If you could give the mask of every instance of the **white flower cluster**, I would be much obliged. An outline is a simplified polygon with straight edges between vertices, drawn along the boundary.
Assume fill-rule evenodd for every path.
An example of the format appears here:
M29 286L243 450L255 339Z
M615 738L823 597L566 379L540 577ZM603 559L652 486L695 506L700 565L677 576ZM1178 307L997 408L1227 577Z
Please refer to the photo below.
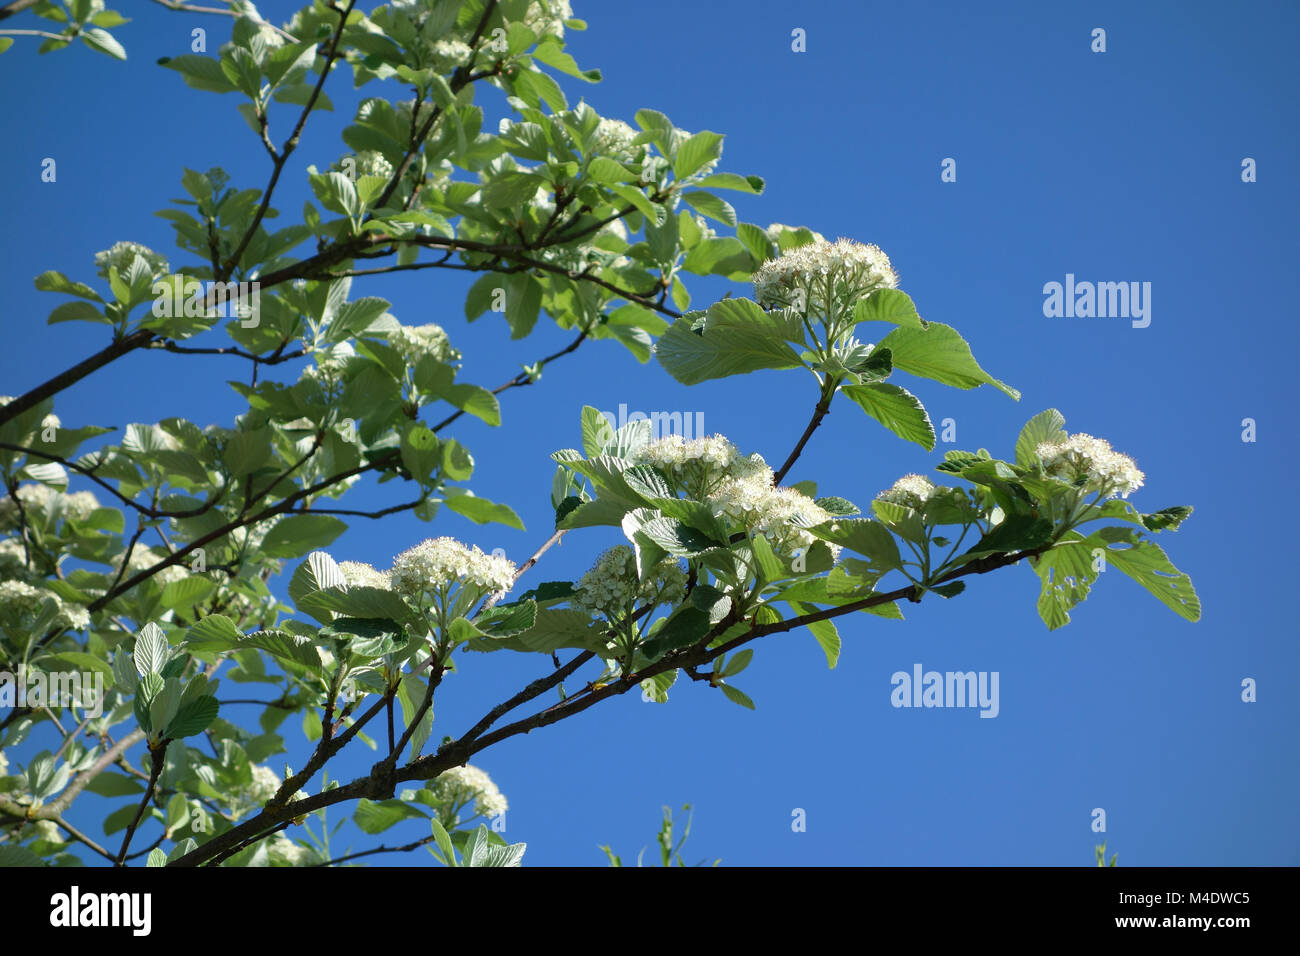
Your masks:
M524 24L540 39L548 35L562 38L564 34L564 22L573 16L570 0L534 0L529 5L523 17Z
M635 156L636 148L631 143L638 134L630 125L620 120L608 118L601 118L594 131L592 148L594 154L607 156L621 162L628 162Z
M355 172L358 178L365 176L378 176L388 179L393 174L393 166L380 152L373 150L364 150L355 154L353 158L355 165Z
M271 799L279 789L283 782L277 773L265 766L255 764L251 766L252 780L246 791L248 796L254 803L262 804Z
M22 540L17 537L0 538L0 579L27 579L32 575L27 566L26 555Z
M841 238L833 243L822 239L792 249L762 264L753 275L757 302L766 308L798 307L810 314L826 316L845 305L879 288L897 288L898 278L887 255L876 246Z
M300 381L309 380L320 383L324 389L332 389L340 383L347 364L357 354L349 342L341 342L327 348L318 349L313 352L315 364L304 367L300 376ZM309 423L310 419L302 419L303 422Z
M413 368L424 356L431 356L440 362L448 363L459 359L460 353L451 347L445 331L438 325L431 323L416 327L402 326L388 334L388 343L397 350L408 367Z
M579 581L577 591L570 600L575 609L602 615L612 622L619 620L635 607L636 603L652 600L661 605L673 605L681 601L685 593L686 575L676 560L666 559L657 566L644 583L638 581L634 551L628 546L618 545L602 554L593 567Z
M1047 474L1068 481L1086 480L1086 490L1105 493L1106 497L1113 497L1118 494L1125 498L1142 486L1145 477L1131 457L1114 451L1107 441L1082 433L1076 433L1063 442L1045 442L1038 445L1036 450Z
M272 865L298 867L312 866L323 862L319 854L312 848L299 843L280 832L267 842L267 853Z
M0 776L3 776L7 774L8 764L8 758L4 755L3 750L0 750Z
M152 276L166 275L169 271L168 261L166 257L141 244L132 242L117 242L109 249L96 253L94 259L98 273L103 278L107 278L109 266L114 267L121 276L126 274L137 255L142 256L148 265Z
M88 491L62 493L46 485L30 483L18 487L16 494L18 502L10 495L0 499L0 527L16 527L18 522L18 503L21 503L30 521L33 511L51 515L57 515L83 522L100 504L94 494Z
M721 481L729 477L742 478L756 476L765 472L769 482L772 474L759 455L744 457L732 442L719 435L688 440L677 434L671 434L639 448L634 454L635 463L654 467L663 473L675 490L686 492L691 497L702 501Z
M252 778L249 783L233 789L229 796L229 805L235 819L249 812L258 810L277 793L283 782L279 776L268 767L253 763L250 768Z
M78 631L85 630L90 624L89 612L82 606L66 602L54 592L16 580L0 581L0 619L14 627L21 627L39 614L46 600L54 600L56 610L53 626L64 627Z
M124 578L148 569L165 559L166 555L150 547L137 544L132 551ZM156 573L151 579L161 586L186 578L189 572L183 565L173 564ZM120 570L124 553L113 557L112 565L115 570Z
M749 532L763 534L777 553L789 555L796 551L805 551L818 539L806 529L829 520L834 517L797 489L772 486L773 472L765 466L746 476L726 478L706 500L717 515L727 517ZM838 558L840 546L829 545L834 556Z
M434 43L432 49L433 57L432 66L436 73L447 75L462 65L471 65L474 58L474 50L465 42L459 39L440 39Z
M486 817L493 817L508 810L508 801L486 772L469 765L449 769L430 782L429 789L449 807L473 804L477 814Z
M929 479L921 475L912 473L899 478L891 488L879 493L877 499L904 506L919 511L938 489Z
M367 563L348 561L338 563L338 568L343 575L348 587L369 587L384 590L392 590L392 584L389 573L377 571L372 565Z
M393 589L410 597L417 598L426 593L461 580L488 591L507 591L512 587L516 570L515 564L504 557L486 554L475 546L468 546L449 537L441 537L427 540L397 556L389 573Z

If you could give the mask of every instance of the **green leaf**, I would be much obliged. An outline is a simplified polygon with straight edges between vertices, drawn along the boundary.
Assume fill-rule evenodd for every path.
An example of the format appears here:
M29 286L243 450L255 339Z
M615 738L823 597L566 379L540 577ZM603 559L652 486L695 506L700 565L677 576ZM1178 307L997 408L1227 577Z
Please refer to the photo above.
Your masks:
M158 625L151 621L144 625L137 636L133 653L133 657L137 673L142 677L147 674L160 674L172 650L165 634Z
M0 849L0 868L20 867L24 868L45 867L49 864L39 856L25 847L9 845L2 845ZM132 806L127 808L134 814L136 808ZM0 46L0 53L8 47ZM18 880L18 875L14 875L14 879Z
M342 520L330 515L301 514L284 517L268 532L262 546L263 553L269 557L280 558L296 557L328 545L348 527Z
M638 180L638 174L612 159L601 155L592 159L588 167L588 176L594 181L608 184L632 182Z
M1129 528L1105 528L1095 535L1111 542L1105 553L1106 560L1145 588L1158 599L1181 617L1194 622L1201 618L1202 612L1200 601L1188 576L1172 565L1164 551L1155 543L1141 539L1141 533Z
M735 274L743 274L748 275L757 263L745 243L735 237L715 237L700 241L690 250L682 264L682 270L699 275L707 275L714 274L728 276Z
M669 697L668 691L678 679L679 672L676 668L656 675L641 681L640 685L643 695L643 699L657 703L666 703Z
M447 831L435 817L430 819L432 832L436 843L443 856L443 862L448 866L453 867L458 865L454 849Z
M427 484L431 483L433 474L441 467L442 461L441 443L434 432L421 422L412 422L407 427L403 435L399 449L403 464L417 482Z
M732 227L737 226L737 217L734 209L730 204L713 194L704 190L683 192L682 199L690 206L704 215Z
M183 578L164 585L160 599L161 606L167 609L191 608L203 601L217 589L216 581L201 574L190 574Z
M249 430L235 432L229 436L223 454L223 461L233 478L243 477L256 471L269 463L273 456L271 441L272 433L271 428L255 428Z
M968 344L951 326L932 322L924 329L901 327L892 330L876 347L891 349L894 367L920 377L927 378L962 389L971 389L983 384L992 385L1018 401L1020 392L993 378L981 368L972 355Z
M1159 532L1165 530L1176 530L1182 522L1192 514L1194 509L1190 506L1174 506L1149 514L1142 515L1141 520L1143 525L1150 531Z
M834 669L837 665L841 649L842 642L834 623L830 619L813 622L806 625L813 634L826 657L829 669ZM817 609L794 601L786 601L798 617L813 612Z
M884 321L903 327L923 330L928 324L918 314L912 299L906 293L895 289L882 288L876 290L866 297L857 301L854 308L854 321L858 323L868 321Z
M104 324L112 324L112 320L88 302L84 301L71 301L58 306L52 311L47 319L47 324L55 324L68 321L89 321Z
M1015 446L1015 461L1017 465L1028 468L1038 464L1037 446L1041 443L1052 442L1064 442L1068 437L1063 428L1066 419L1055 409L1047 409L1030 419L1021 430Z
M737 704L751 710L755 710L756 706L752 700L745 693L734 687L728 684L723 683L718 685L728 699Z
M603 413L591 406L584 406L581 413L581 425L583 449L588 458L594 457L602 453L606 446L614 439L615 430Z
M765 187L764 179L757 176L742 176L732 173L713 173L697 181L696 185L703 187L729 189L751 194L761 194Z
M886 383L871 383L857 386L844 386L841 390L868 414L903 439L917 443L928 451L934 450L936 440L936 434L927 412L919 399L902 387Z
M109 33L105 30L97 27L82 30L80 35L84 43L91 48L123 61L127 60L127 53L120 43Z
M1100 539L1093 537L1085 538L1076 532L1070 532L1066 538L1031 563L1041 582L1037 610L1049 630L1054 630L1070 622L1069 610L1085 600L1097 577L1092 550L1103 545Z
M897 544L887 529L879 522L864 518L835 519L811 529L812 533L823 540L838 544L866 558L872 570L881 574L902 567L902 561Z
M510 276L506 283L506 308L505 315L511 330L511 339L523 338L531 332L539 317L542 295L542 285L533 277L525 273L517 273Z
M123 774L106 772L98 775L90 781L86 788L90 792L106 797L139 796L144 790L143 785L137 780Z
M49 270L37 276L34 282L36 290L70 294L96 302L103 302L98 293L88 286L82 283L72 281L59 271Z
M599 82L602 73L597 69L583 70L579 68L571 55L563 51L562 44L558 38L547 37L531 51L531 55L537 60L550 66L564 73L584 80L588 82Z
M328 553L321 551L314 551L295 571L287 587L289 598L297 604L305 597L315 592L328 588L346 585L346 580L334 559Z
M492 522L499 523L521 530L525 530L524 524L515 511L507 505L474 496L472 492L466 490L459 494L453 493L461 489L448 489L445 504L448 509L459 514L480 525Z
M1037 548L1050 540L1054 527L1049 519L1035 518L1031 515L1009 515L960 557L966 561L993 554L1009 553Z
M370 660L393 652L403 643L403 630L399 623L387 618L363 618L341 617L322 628L319 633L321 637L342 640L346 645L346 655L354 661ZM464 619L457 619L456 623Z
M211 57L186 54L180 56L160 59L159 64L182 73L187 85L199 90L220 93L234 92L236 88L222 69L219 61Z
M474 459L467 449L454 439L448 439L441 443L442 470L445 476L454 481L464 481L469 479L472 475L474 467Z
M376 802L364 798L359 801L353 816L354 822L365 833L373 835L388 829L404 819L419 818L428 818L423 811L399 800L393 799Z
M210 695L202 695L191 700L182 702L164 733L167 738L179 739L201 733L209 727L218 715L219 707L217 699Z
M655 352L664 368L681 384L692 385L706 380L746 373L761 369L781 369L798 367L803 363L788 341L802 342L803 336L802 323L791 313L781 311L767 312L748 299L725 299L714 304L703 317L693 323L687 318L678 319L656 343Z
M707 163L721 156L723 136L707 130L693 135L679 146L673 164L673 174L679 180L687 178L704 167Z

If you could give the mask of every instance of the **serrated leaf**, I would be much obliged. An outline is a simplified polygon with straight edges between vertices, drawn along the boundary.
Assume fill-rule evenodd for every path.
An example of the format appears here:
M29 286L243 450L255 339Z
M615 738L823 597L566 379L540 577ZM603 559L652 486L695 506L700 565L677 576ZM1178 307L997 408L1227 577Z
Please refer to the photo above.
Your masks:
M902 387L886 383L870 383L856 386L845 386L840 390L858 405L870 416L903 439L917 443L928 451L933 451L936 441L936 435L928 413L918 398Z
M927 378L962 389L971 389L983 384L991 384L1017 401L1021 395L1017 390L993 378L979 366L965 340L952 327L931 321L924 329L902 327L896 328L877 344L877 348L890 348L894 367L920 377Z

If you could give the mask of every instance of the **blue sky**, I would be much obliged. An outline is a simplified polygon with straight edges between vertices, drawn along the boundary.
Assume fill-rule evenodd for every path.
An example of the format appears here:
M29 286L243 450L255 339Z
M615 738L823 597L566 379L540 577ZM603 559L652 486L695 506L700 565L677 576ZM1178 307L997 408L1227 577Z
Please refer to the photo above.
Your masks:
M511 802L506 836L529 843L525 864L602 865L601 843L627 856L652 843L662 805L696 807L687 856L737 865L1089 865L1103 837L1125 866L1299 864L1296 628L1291 605L1297 511L1283 492L1295 473L1294 266L1297 256L1297 80L1292 48L1300 11L1286 3L1253 3L1228 15L1211 3L960 4L575 2L590 31L570 34L570 53L606 80L564 87L610 117L655 107L683 128L727 133L722 169L765 176L767 193L734 201L742 221L798 224L882 246L924 317L956 326L987 370L1024 392L1019 404L988 387L967 393L900 375L938 422L953 418L958 440L926 454L839 402L790 476L863 503L906 471L928 472L953 447L1009 454L1022 422L1048 406L1137 459L1148 483L1132 500L1143 511L1190 503L1196 515L1159 542L1195 582L1206 612L1190 625L1112 569L1064 629L1049 633L1036 615L1037 578L1024 566L978 577L958 599L905 607L905 624L863 615L839 621L845 649L834 672L807 631L765 639L738 683L759 705L752 713L699 685L677 685L665 707L629 696L478 755ZM206 27L214 50L229 28L226 20L132 4L137 21L115 31L132 56L126 65L80 47L40 58L22 41L0 59L7 144L0 156L0 200L9 222L2 271L8 290L0 384L18 394L104 345L102 326L43 324L61 298L34 291L31 278L50 267L92 281L94 252L129 238L182 259L158 210L180 193L180 169L222 165L242 187L264 185L268 161L227 97L194 92L154 60L188 51L191 28ZM385 568L392 555L430 535L450 534L523 559L550 533L550 451L578 444L579 408L693 411L748 452L783 461L817 400L810 376L770 371L684 389L654 363L640 367L619 345L600 341L548 369L540 385L504 396L502 429L462 421L453 433L476 455L475 492L514 505L529 529L481 528L444 513L430 527L408 516L354 526L329 550ZM58 396L63 423L121 425L179 414L203 424L228 421L238 406L224 380L245 376L237 360L136 353ZM465 324L461 275L425 272L356 281L353 295L383 295L405 323L440 322L467 357L461 379L492 387L571 337L543 322L529 339L514 342L496 315ZM455 734L549 664L505 653L471 658L440 690L434 735ZM990 721L967 709L893 709L890 674L924 668L999 672L1000 714ZM1151 282L1151 325L1138 329L1122 318L1045 318L1043 285L1075 280ZM305 165L325 167L347 151L337 135L354 99L343 71L327 87L339 112L314 118L276 196L287 223L307 196ZM573 533L532 573L534 581L577 578L617 531ZM696 280L697 304L749 286ZM291 754L273 760L301 764L303 740L293 720L283 726ZM394 484L360 491L356 500L393 503ZM376 758L360 747L343 766L362 774ZM418 822L388 832L389 844L423 836ZM42 158L57 159L57 183L40 182ZM262 3L269 18L288 17L294 4ZM1242 679L1258 681L1258 702L1241 701ZM73 814L94 828L98 797ZM335 849L371 841L347 827ZM1242 183L1243 158L1257 161L1258 182ZM1089 828L1096 807L1108 814L1104 837ZM940 181L943 159L956 160L957 182ZM1106 52L1091 52L1093 28L1106 30ZM1256 420L1257 441L1242 442L1242 419ZM793 29L806 30L806 52L791 51ZM806 811L807 832L792 832L794 810Z

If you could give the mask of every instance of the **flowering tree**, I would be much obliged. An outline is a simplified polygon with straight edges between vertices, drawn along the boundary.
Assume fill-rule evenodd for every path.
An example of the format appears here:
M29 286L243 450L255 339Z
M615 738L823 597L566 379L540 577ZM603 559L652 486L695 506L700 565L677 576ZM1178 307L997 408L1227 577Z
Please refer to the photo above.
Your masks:
M363 14L353 0L317 1L277 28L245 0L230 3L231 39L215 56L188 53L165 62L196 90L233 95L271 167L264 187L234 187L223 170L183 171L184 200L165 210L185 265L130 241L95 256L96 284L45 271L36 287L66 297L48 319L109 325L107 345L22 395L0 401L0 665L0 811L0 863L67 862L72 842L111 863L296 865L331 862L325 810L343 803L366 834L415 816L430 820L425 840L345 856L424 846L444 865L518 865L523 853L484 824L507 804L472 758L503 740L564 720L631 690L661 702L682 673L752 708L732 679L748 665L760 638L807 627L833 665L840 651L835 619L860 612L900 619L900 603L958 596L969 577L1026 562L1042 579L1037 608L1049 629L1064 625L1108 561L1189 621L1201 615L1194 589L1149 535L1178 527L1190 507L1142 513L1126 500L1144 481L1133 460L1093 436L1067 433L1055 409L1033 416L1001 459L984 450L946 453L940 479L907 474L865 507L786 478L837 398L900 437L932 451L937 436L919 399L888 379L898 370L964 390L986 385L1019 396L982 369L955 328L922 319L881 249L799 228L741 223L719 191L762 192L762 179L718 170L723 136L677 129L664 113L640 109L633 126L570 102L556 75L596 80L564 51L564 31L581 28L565 0L397 0ZM470 491L475 459L453 432L465 414L500 426L503 400L579 347L609 339L685 384L761 371L811 374L809 423L790 449L741 450L723 437L655 437L644 420L615 429L595 408L574 409L572 446L555 451L554 532L521 564L444 536L413 543L383 571L326 552L352 518L408 513L431 522L444 507L473 521L522 527L514 510ZM106 365L138 349L231 356L247 366L246 411L224 427L165 417L106 440L107 427L61 422L55 399ZM544 312L574 339L493 390L458 380L461 356L442 327L403 325L383 298L351 296L352 277L437 268L481 273L465 299L466 318L502 311L514 338L526 337ZM348 153L307 177L315 196L298 223L270 230L276 186L342 66L359 86L409 88L412 99L365 98L341 134ZM491 659L457 650L535 655L543 675L432 746L432 706L446 672L491 667ZM107 29L124 21L98 1L18 2L0 8L0 20L26 9L63 27L43 35L50 50L80 38L97 51L126 56ZM559 538L599 525L621 528L628 542L599 555L578 582L524 580ZM252 729L218 710L217 683L230 673L280 689ZM305 713L310 749L283 779L267 766L275 727ZM330 762L368 729L382 754L369 773L347 782L329 777ZM112 847L68 822L67 811L86 790L121 801L102 825ZM692 312L691 275L753 282L754 298L726 298ZM374 512L342 507L337 501L367 474L403 490ZM485 85L502 91L510 114L490 123L474 97ZM869 322L889 329L870 344L857 336ZM283 573L289 606L269 586Z

